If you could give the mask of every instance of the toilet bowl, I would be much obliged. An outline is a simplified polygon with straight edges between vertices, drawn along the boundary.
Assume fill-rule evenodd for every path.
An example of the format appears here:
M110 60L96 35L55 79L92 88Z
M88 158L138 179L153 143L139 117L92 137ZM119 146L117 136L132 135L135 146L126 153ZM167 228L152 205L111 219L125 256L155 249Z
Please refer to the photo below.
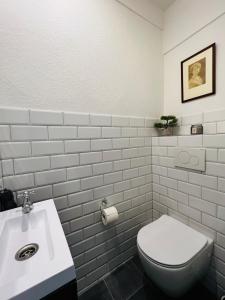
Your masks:
M188 226L167 215L163 215L157 220L145 226L138 232L137 241L138 252L145 271L152 281L168 295L176 298L181 296L189 290L206 272L209 266L213 247L213 240L196 231Z

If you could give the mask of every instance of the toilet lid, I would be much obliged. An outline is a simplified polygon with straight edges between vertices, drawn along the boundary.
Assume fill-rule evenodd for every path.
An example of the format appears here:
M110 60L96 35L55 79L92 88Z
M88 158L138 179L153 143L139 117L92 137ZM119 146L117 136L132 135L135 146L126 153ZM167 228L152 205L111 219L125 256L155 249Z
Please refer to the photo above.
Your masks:
M186 225L178 221L173 218L166 215L164 215L157 220L143 227L139 232L137 237L137 241L138 245L143 252L151 259L159 263L164 265L175 266L186 264L190 260L207 244L207 239L205 236Z

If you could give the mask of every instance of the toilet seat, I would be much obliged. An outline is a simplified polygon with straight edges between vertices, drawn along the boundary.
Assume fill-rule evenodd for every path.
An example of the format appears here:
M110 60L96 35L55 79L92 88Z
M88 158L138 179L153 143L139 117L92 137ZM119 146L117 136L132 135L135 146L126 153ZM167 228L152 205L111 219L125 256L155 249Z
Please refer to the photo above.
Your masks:
M164 215L157 220L143 227L139 232L137 238L137 243L139 248L145 257L154 263L164 267L171 268L180 268L186 265L204 249L207 244L207 238L203 235L184 224L166 215Z

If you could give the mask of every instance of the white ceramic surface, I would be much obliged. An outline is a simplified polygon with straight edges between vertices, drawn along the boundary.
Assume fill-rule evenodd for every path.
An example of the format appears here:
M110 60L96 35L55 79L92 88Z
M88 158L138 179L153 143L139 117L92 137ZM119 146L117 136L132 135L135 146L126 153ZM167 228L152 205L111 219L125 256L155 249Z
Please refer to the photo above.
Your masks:
M6 211L0 213L0 292L0 299L14 299L18 300L27 299L39 299L48 294L72 280L76 277L74 265L64 233L54 204L53 200L47 200L34 204L33 210L28 214L23 214L21 207ZM32 257L24 261L19 261L15 260L15 254L20 248L31 243L36 243L40 246L38 252Z

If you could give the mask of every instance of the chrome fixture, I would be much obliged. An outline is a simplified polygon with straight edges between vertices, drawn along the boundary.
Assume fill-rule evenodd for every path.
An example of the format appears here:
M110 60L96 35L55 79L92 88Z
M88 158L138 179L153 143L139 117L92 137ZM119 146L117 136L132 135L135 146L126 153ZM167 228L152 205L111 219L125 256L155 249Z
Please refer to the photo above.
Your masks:
M17 196L18 199L22 199L23 200L22 205L22 210L24 214L26 214L30 212L33 208L33 203L30 197L30 195L34 194L36 192L33 190L29 191L25 191L21 193L20 192Z

